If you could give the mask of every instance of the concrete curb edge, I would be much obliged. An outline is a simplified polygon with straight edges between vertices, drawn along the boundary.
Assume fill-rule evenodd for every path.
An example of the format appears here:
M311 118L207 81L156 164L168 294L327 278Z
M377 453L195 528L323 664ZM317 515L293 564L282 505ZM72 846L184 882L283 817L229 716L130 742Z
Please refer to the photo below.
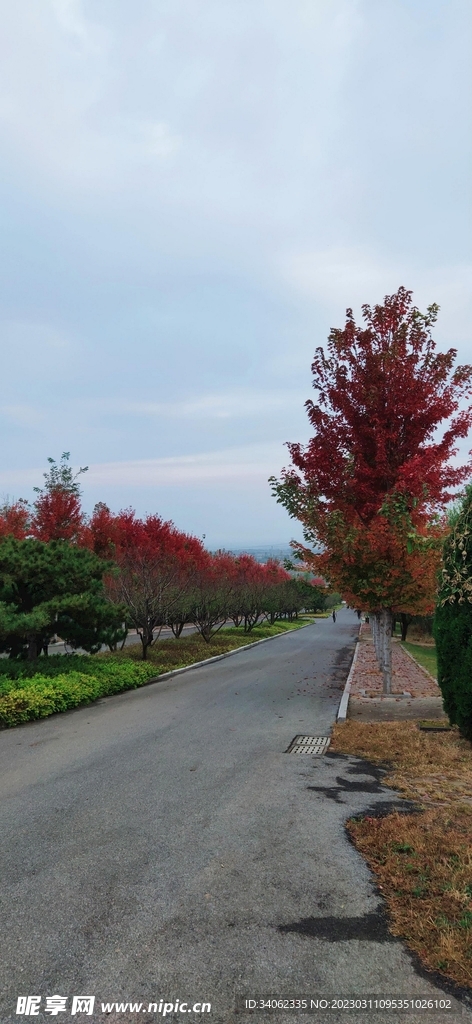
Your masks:
M341 722L346 720L348 708L351 686L353 676L360 646L360 628L357 640L353 658L342 696L337 713L336 720Z

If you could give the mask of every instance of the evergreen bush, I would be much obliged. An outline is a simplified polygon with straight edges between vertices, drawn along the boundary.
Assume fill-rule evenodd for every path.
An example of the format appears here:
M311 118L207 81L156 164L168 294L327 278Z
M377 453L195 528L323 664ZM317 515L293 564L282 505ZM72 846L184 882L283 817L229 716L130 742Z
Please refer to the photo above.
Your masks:
M450 515L451 530L444 547L444 560L434 627L437 650L438 668L438 682L443 695L444 708L452 724L457 724L462 735L472 742L472 486L468 486L461 504Z

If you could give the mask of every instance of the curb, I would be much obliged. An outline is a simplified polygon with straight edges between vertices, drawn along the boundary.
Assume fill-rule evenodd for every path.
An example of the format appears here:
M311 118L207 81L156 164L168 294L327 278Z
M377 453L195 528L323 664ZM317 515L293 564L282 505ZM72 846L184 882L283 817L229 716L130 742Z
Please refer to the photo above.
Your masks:
M341 722L345 721L347 717L348 706L352 680L360 646L360 630L357 638L355 651L348 676L338 710L336 718L336 721Z
M297 632L302 629L314 625L315 623L310 622L291 630L284 631L273 636L262 639L242 646L225 653L211 657L171 671L152 677L135 689L136 690L141 688L170 678L209 664L217 662L247 650L289 634Z

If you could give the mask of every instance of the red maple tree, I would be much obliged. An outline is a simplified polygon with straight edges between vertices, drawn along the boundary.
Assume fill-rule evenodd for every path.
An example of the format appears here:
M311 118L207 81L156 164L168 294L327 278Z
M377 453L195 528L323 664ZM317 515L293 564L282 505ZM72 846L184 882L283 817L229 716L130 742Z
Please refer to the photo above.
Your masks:
M39 495L34 504L34 511L31 523L31 535L37 539L47 542L51 540L64 540L76 542L80 541L85 522L81 507L81 490L76 478L86 471L87 467L80 468L75 475L69 464L70 453L64 452L58 465L54 459L49 458L50 468L44 475L45 485L42 489L34 488Z
M232 554L224 551L219 551L213 554L206 551L198 567L191 586L189 616L201 637L207 642L223 627L233 611L236 592L236 579L237 575L236 560Z
M27 502L23 499L19 499L11 502L6 501L0 509L0 538L12 536L19 540L23 540L28 536L30 525L30 510Z
M197 569L208 557L199 540L178 530L172 522L166 522L157 515L149 515L141 520L132 509L126 509L114 517L106 505L97 505L85 532L85 540L98 554L111 556L119 570L116 575L111 575L106 579L107 590L111 600L126 607L128 623L135 628L141 640L143 659L147 657L148 649L158 637L163 626L178 619L184 596Z
M378 655L384 675L384 690L391 691L391 661L390 642L392 613L425 599L425 576L431 584L442 532L439 515L454 491L470 474L470 463L459 467L451 464L451 458L457 454L457 440L467 436L472 422L472 366L455 366L456 349L438 353L430 332L437 318L438 306L433 303L423 315L412 303L412 293L401 287L395 295L386 296L383 305L362 307L364 326L357 326L351 309L347 310L345 328L330 331L327 352L318 347L312 367L317 400L305 403L313 433L308 445L288 444L293 466L283 472L281 481L272 480L277 499L304 524L306 539L322 548L312 559L326 578L343 592L350 603L364 607L373 615L378 639ZM443 434L438 438L438 427L445 423Z
M291 578L289 574L276 559L270 559L265 563L259 563L251 554L243 554L234 559L233 577L234 581L231 617L236 625L244 622L244 631L249 632L255 627L265 613L270 615L271 606L280 611L281 603L279 598L281 586L287 583Z

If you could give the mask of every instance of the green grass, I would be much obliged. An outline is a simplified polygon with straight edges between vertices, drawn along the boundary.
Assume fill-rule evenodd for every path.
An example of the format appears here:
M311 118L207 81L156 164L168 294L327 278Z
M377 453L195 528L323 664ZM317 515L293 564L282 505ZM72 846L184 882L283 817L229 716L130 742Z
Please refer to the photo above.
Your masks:
M436 648L433 646L406 642L401 644L414 658L418 663L422 666L437 680L437 659Z
M158 641L148 650L148 660L142 661L141 644L132 645L120 652L87 656L59 656L38 659L37 665L3 660L0 678L0 727L10 727L89 703L99 698L142 686L155 676L201 661L302 626L313 620L309 616L290 622L282 621L271 626L267 624L256 626L251 633L245 634L241 628L223 628L207 643L197 634L177 639Z

